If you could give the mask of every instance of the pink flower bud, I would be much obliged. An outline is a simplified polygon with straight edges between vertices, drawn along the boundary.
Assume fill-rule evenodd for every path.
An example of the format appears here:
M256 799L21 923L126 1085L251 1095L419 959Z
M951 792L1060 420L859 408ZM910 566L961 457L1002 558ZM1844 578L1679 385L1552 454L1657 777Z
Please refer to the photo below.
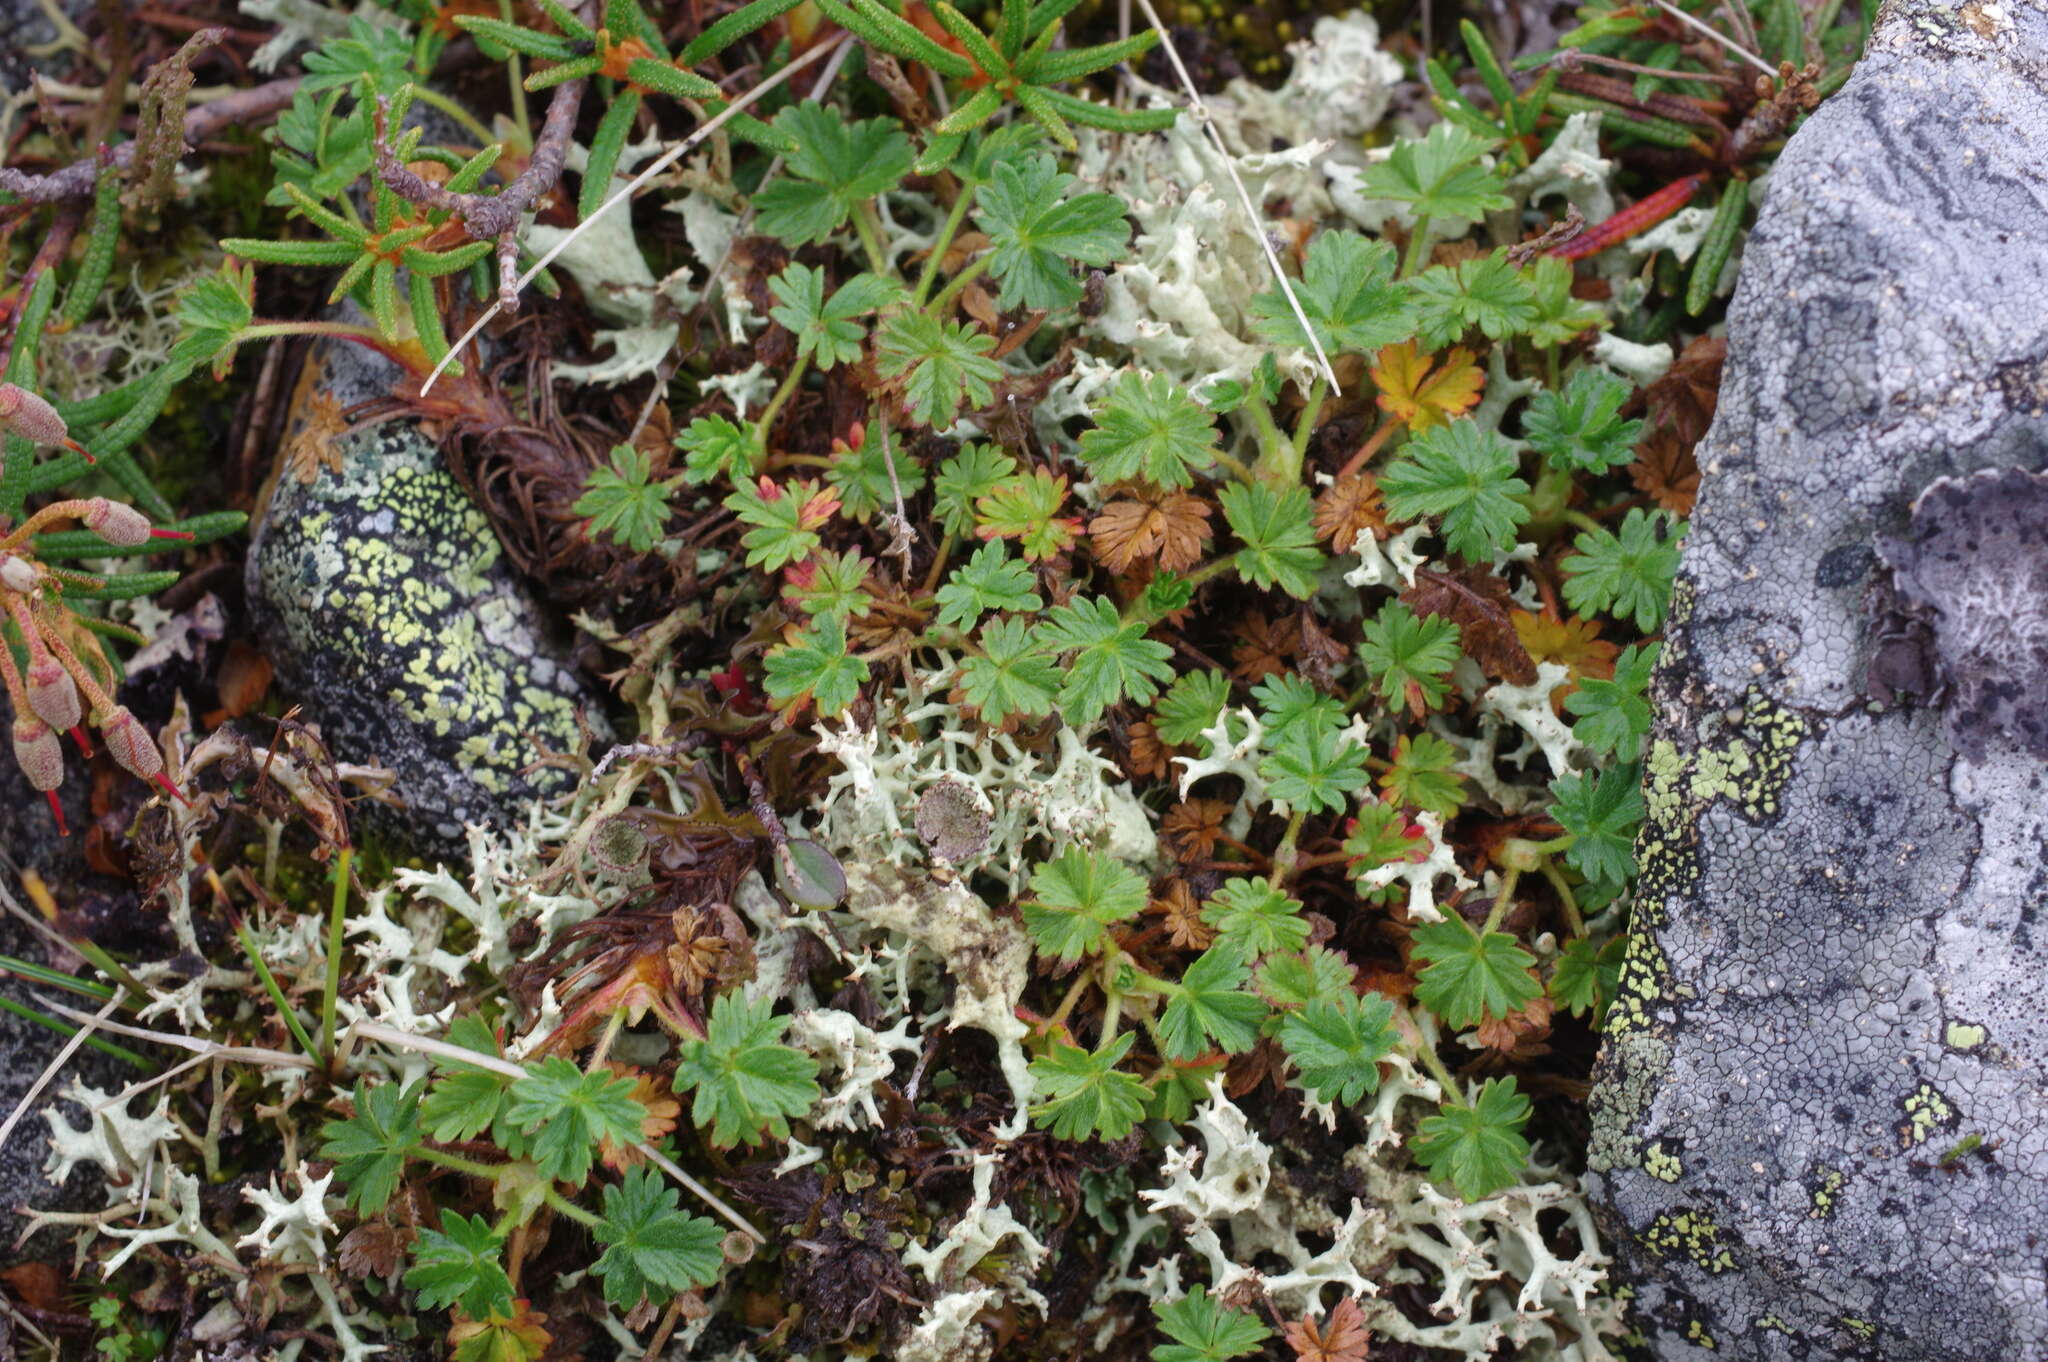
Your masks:
M12 730L13 751L18 763L35 789L46 792L55 790L62 782L64 774L63 752L57 732L34 715L16 717Z
M22 436L39 445L69 445L68 427L54 407L42 397L11 383L0 383L0 428L11 434Z
M108 752L120 766L146 781L162 770L161 754L153 739L125 706L117 706L98 720Z
M26 593L34 589L37 583L38 575L34 565L26 559L10 554L0 555L0 585L17 592Z
M103 498L93 498L84 519L85 526L116 546L134 546L147 543L151 537L151 527L147 518L130 506Z
M73 679L55 657L46 652L31 662L27 672L28 707L50 728L60 732L74 728L81 723L83 712L78 689Z

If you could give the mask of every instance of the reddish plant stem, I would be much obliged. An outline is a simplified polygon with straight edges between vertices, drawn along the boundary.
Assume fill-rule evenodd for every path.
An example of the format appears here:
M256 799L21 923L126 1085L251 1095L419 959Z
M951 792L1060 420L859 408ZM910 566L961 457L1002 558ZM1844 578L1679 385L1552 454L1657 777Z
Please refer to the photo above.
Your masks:
M1687 203L1708 179L1703 171L1684 177L1656 191L1583 232L1551 248L1548 255L1565 260L1576 260L1593 254L1641 232L1671 216Z

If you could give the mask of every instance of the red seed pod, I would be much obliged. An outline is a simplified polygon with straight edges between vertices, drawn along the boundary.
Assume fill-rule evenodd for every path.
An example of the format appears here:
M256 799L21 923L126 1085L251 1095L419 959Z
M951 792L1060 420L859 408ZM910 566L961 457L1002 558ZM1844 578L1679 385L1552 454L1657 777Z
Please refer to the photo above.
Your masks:
M49 727L59 732L74 728L82 722L83 710L78 689L73 679L55 657L46 652L31 662L27 672L27 688L29 707Z
M0 586L21 593L26 593L34 589L38 580L38 574L34 564L28 560L12 554L0 554Z
M15 758L35 790L46 792L55 790L62 782L64 774L63 752L57 732L34 715L24 715L13 720L12 741Z
M69 445L68 427L54 407L41 396L11 383L0 383L0 427L8 433L24 437L39 445Z
M151 525L143 514L129 506L103 498L93 498L84 519L85 526L116 546L134 546L147 543L151 537Z
M148 780L162 771L161 754L155 742L147 731L125 706L117 706L98 721L108 752L120 766L138 777Z

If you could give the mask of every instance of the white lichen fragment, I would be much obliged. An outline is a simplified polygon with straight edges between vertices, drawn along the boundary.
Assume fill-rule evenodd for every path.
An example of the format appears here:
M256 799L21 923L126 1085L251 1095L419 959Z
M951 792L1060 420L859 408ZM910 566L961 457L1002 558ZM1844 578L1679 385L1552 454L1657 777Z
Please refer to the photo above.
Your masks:
M1002 1156L987 1152L975 1154L972 1177L973 1194L969 1205L936 1245L910 1245L901 1254L905 1265L923 1272L930 1282L950 1290L962 1286L974 1269L999 1248L1004 1249L1003 1288L1010 1299L1045 1310L1045 1297L1029 1286L1029 1276L1051 1252L1007 1206L993 1197L993 1180Z
M1524 730L1541 750L1554 777L1574 772L1574 756L1582 750L1571 734L1570 728L1551 706L1551 694L1571 680L1569 669L1562 664L1546 661L1538 664L1536 681L1524 687L1502 681L1479 696L1480 710L1498 715Z
M336 1175L332 1169L323 1177L309 1177L310 1167L302 1160L292 1174L301 1188L298 1197L285 1197L273 1173L266 1187L244 1187L243 1198L257 1207L262 1220L254 1230L236 1241L238 1247L254 1247L263 1260L274 1264L323 1266L327 1260L327 1235L339 1228L325 1207L326 1191Z
M883 1122L872 1092L875 1084L892 1076L897 1052L919 1053L919 1041L909 1036L910 1018L900 1018L887 1032L870 1029L848 1012L826 1007L799 1012L793 1017L788 1039L812 1054L826 1071L838 1073L839 1083L825 1092L812 1113L812 1123L824 1129L858 1129L879 1127Z
M1421 862L1395 862L1373 868L1359 877L1363 883L1375 889L1385 888L1399 881L1409 885L1408 918L1415 922L1440 922L1444 918L1436 900L1435 887L1438 878L1451 878L1456 893L1475 887L1476 882L1463 873L1443 832L1441 817L1426 811L1419 811L1414 820L1423 830L1431 851Z
M50 1126L50 1152L43 1167L46 1179L61 1187L82 1162L98 1167L106 1177L110 1205L127 1197L126 1189L151 1159L158 1143L180 1140L177 1124L168 1111L169 1092L159 1090L155 1104L138 1117L130 1113L116 1095L102 1092L73 1077L59 1096L86 1109L86 1122L81 1126L72 1126L58 1103L52 1103L42 1112Z

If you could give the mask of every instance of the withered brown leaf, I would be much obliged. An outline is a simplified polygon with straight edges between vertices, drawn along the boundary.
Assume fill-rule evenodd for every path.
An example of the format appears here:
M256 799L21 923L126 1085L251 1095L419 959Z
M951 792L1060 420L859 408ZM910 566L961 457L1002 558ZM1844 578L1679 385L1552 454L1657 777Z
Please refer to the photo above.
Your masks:
M1254 684L1267 676L1287 671L1291 659L1300 648L1299 622L1292 614L1270 622L1262 612L1254 610L1246 614L1237 624L1238 641L1233 646L1233 677L1248 684Z
M1726 340L1718 337L1701 336L1688 343L1672 367L1645 390L1644 398L1653 428L1670 432L1688 450L1704 435L1714 415L1726 352Z
M1172 944L1182 950L1205 951L1215 940L1216 930L1199 917L1199 903L1186 882L1177 878L1169 882L1164 893L1152 901L1151 908L1163 917Z
M1169 758L1171 749L1162 743L1153 724L1148 720L1139 720L1129 725L1125 733L1127 752L1126 769L1133 776L1163 779L1170 773Z
M1476 1029L1475 1036L1482 1046L1510 1060L1527 1060L1548 1052L1547 1040L1551 1032L1552 1001L1546 996L1539 995L1523 1008L1502 1018L1485 1017Z
M382 1220L371 1220L359 1224L344 1237L339 1246L338 1261L343 1270L358 1278L389 1277L396 1273L415 1236L411 1229L393 1225Z
M1163 816L1158 836L1170 854L1183 863L1193 863L1213 858L1224 820L1234 806L1228 802L1214 799L1195 798L1177 804Z
M1131 490L1129 494L1106 504L1089 525L1098 558L1113 572L1122 574L1141 561L1152 561L1168 571L1181 571L1198 562L1209 536L1208 524L1211 508L1204 500L1182 491Z
M1443 615L1460 627L1459 645L1487 674L1517 685L1527 685L1536 680L1536 666L1518 636L1511 619L1513 604L1506 581L1481 568L1467 568L1455 573L1426 568L1417 570L1414 586L1402 593L1402 600L1419 616Z
M1313 522L1315 533L1337 552L1348 552L1362 530L1370 530L1376 538L1385 538L1389 528L1379 488L1371 474L1361 472L1335 482L1317 497Z
M1286 1325L1283 1336L1299 1362L1365 1362L1369 1355L1371 1334L1364 1324L1363 1312L1353 1297L1346 1297L1320 1321L1308 1318Z
M1700 474L1692 446L1681 442L1674 432L1660 429L1637 447L1637 457L1629 466L1630 476L1638 489L1653 499L1661 508L1683 517L1692 515L1699 487Z

